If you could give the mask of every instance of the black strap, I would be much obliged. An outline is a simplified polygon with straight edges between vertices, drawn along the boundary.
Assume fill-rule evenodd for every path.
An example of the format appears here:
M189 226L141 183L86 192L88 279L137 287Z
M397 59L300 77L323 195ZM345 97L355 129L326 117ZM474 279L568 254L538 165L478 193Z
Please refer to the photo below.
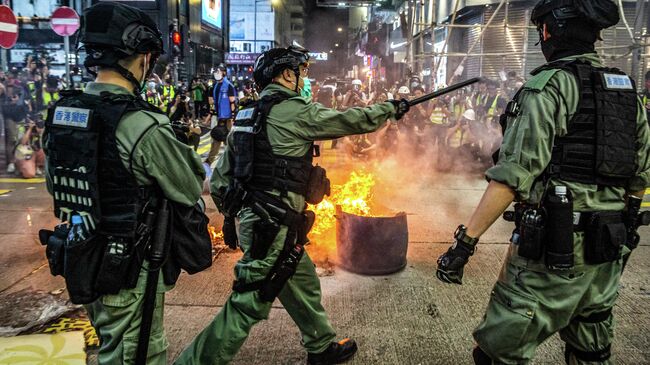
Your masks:
M607 360L611 357L611 344L607 345L604 349L595 351L582 351L567 343L565 350L565 359L567 364L569 364L570 356L572 354L579 360L587 362L603 362Z
M608 310L593 313L588 316L578 316L573 319L575 320L582 323L599 323L605 321L611 317L612 313L612 308L606 309Z
M256 281L250 283L246 283L242 280L236 280L233 284L233 290L240 293L259 290L267 283L274 274L280 264L291 250L294 242L301 244L297 238L297 234L301 224L303 224L303 215L295 211L287 204L280 199L264 192L254 191L246 205L250 206L256 203L261 204L272 218L280 224L288 227L283 248L274 265L264 279ZM286 212L282 213L272 207L280 208Z

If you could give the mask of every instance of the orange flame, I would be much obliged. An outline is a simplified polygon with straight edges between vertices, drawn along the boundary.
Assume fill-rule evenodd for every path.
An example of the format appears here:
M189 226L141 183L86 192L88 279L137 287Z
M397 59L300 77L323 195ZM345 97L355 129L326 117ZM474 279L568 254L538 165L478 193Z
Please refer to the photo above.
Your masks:
M308 209L313 211L316 215L316 219L313 227L310 233L310 239L315 246L324 246L328 252L335 249L336 245L334 233L336 225L336 207L339 205L344 212L361 216L372 216L371 212L370 203L372 199L372 190L376 183L374 174L359 171L357 172L352 172L348 180L343 185L335 185L331 188L331 192L330 196L317 205L309 205Z
M214 226L212 225L208 225L208 230L213 244L222 243L223 241L223 232L219 230Z

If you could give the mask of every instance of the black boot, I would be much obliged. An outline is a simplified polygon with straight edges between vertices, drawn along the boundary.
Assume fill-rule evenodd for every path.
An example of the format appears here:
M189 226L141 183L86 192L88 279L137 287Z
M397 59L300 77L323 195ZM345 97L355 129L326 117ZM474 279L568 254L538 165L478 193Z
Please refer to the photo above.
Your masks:
M308 353L307 363L310 365L319 365L340 364L348 361L357 352L357 346L354 340L347 338L338 342L334 342L324 351L320 353Z

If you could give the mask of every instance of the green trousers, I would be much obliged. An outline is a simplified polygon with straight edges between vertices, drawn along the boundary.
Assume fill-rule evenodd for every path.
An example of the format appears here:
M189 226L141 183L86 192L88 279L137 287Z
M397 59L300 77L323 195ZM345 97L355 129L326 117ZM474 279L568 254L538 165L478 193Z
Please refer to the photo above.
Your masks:
M144 268L140 274L136 287L132 289L124 289L114 295L104 295L94 302L85 306L87 312L100 340L100 347L98 355L98 365L127 365L134 364L139 335L146 282L147 272ZM165 365L168 345L163 326L164 292L172 288L163 284L161 273L158 287L148 350L147 365Z
M607 314L613 307L618 296L619 281L622 273L622 260L596 265L581 265L579 269L564 273L547 271L540 262L532 262L528 265L518 256L511 255L504 264L499 278L492 291L490 300L483 320L473 334L478 346L492 359L494 364L526 364L531 360L537 347L550 336L559 332L561 338L567 345L583 352L595 352L607 349L612 344L614 322L612 314ZM599 362L582 361L572 354L569 358L568 364L613 364L612 359ZM511 244L511 253L515 250Z
M253 325L268 318L272 304L260 301L257 291L248 292L233 292L221 310L210 324L196 337L175 362L176 365L189 364L204 365L229 364L245 341ZM308 352L323 352L335 337L335 333L321 304L321 294L320 283L315 271L315 266L309 257L305 252L293 277L289 280L279 295L278 298L288 313L299 328L302 335L302 344ZM283 226L273 242L266 258L257 261L251 257L251 248L255 236L253 228L259 218L247 209L240 212L239 242L245 256L235 266L235 274L238 280L243 279L248 283L263 279L273 266L284 244L287 228Z

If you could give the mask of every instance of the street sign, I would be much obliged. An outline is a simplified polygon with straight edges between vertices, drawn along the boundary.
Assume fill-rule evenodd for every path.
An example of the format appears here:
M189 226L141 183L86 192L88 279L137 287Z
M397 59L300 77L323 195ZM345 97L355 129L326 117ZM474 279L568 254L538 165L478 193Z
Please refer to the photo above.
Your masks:
M0 47L7 49L12 48L15 44L18 37L18 29L17 20L13 12L9 7L5 5L0 5Z
M63 6L56 9L52 14L50 24L55 33L61 36L68 36L72 35L79 29L80 23L80 19L78 15L75 10L68 7Z

